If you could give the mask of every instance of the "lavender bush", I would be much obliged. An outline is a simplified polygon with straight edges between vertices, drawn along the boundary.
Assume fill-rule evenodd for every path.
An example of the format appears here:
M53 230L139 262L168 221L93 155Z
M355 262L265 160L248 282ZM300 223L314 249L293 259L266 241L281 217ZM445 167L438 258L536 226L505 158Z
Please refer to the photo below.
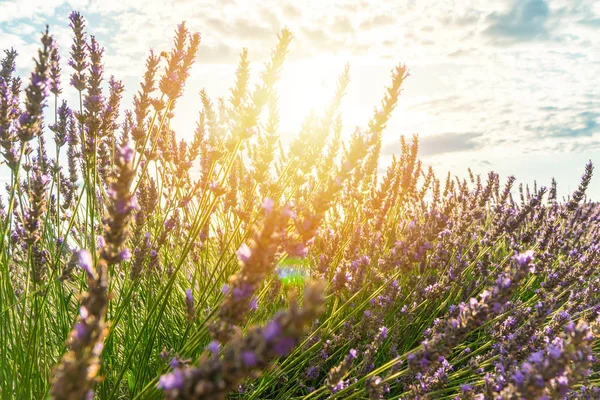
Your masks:
M560 201L554 181L547 187L519 187L520 198L513 198L515 177L502 181L498 175L441 178L418 161L418 140L401 137L397 154L382 176L377 174L383 133L409 73L403 64L394 68L381 103L364 129L357 129L347 143L342 140L342 118L339 108L350 78L349 67L343 71L324 113L308 119L288 148L281 146L278 134L277 83L293 35L282 30L258 83L250 84L248 52L242 51L230 97L213 102L204 91L199 94L202 106L192 142L178 141L170 123L202 40L182 25L177 26L172 50L148 55L145 73L130 110L120 105L124 88L118 78L105 76L102 47L79 12L68 16L73 33L72 49L58 49L48 28L43 34L30 78L15 76L16 50L6 50L0 64L0 147L11 176L0 206L0 396L4 399L226 399L321 399L600 399L600 340L600 207L584 197L594 169L588 163L576 192ZM79 104L69 104L60 97L66 89L78 92ZM54 108L54 120L44 120L44 108ZM70 71L70 83L60 82L61 71Z

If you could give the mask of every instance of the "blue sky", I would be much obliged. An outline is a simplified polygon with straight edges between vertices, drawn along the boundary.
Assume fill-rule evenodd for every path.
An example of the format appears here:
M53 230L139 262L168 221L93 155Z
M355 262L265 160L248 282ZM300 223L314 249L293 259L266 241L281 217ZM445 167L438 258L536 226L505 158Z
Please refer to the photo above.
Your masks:
M388 82L392 67L404 62L410 70L399 105L384 137L384 164L398 149L398 136L420 134L422 160L443 175L448 171L464 177L468 166L484 176L491 169L505 177L514 173L519 182L547 185L555 176L562 196L575 188L589 158L598 164L598 175L592 182L590 193L593 199L600 200L600 40L600 2L593 0L485 0L301 1L214 1L176 0L172 1L116 0L0 0L0 49L14 47L21 52L17 65L22 76L29 72L41 31L48 22L66 59L71 38L66 15L73 9L81 11L88 21L88 33L94 34L106 49L106 76L113 74L126 84L125 106L130 107L132 94L137 90L149 49L168 50L176 24L185 19L190 29L201 33L202 40L198 57L183 98L178 103L174 125L179 137L190 138L199 109L199 90L205 87L212 99L229 94L240 49L247 46L255 75L259 72L276 40L277 31L287 25L295 35L280 87L282 122L280 131L285 141L295 134L310 107L320 107L332 92L345 63L351 64L351 84L343 107L345 132L351 133L356 125L365 127ZM65 97L74 98L73 90L66 90Z

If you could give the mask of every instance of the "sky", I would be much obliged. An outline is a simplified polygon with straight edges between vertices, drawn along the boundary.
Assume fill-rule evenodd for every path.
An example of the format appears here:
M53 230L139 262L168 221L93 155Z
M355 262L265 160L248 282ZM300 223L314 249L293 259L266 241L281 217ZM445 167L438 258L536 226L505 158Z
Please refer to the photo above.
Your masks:
M67 18L70 10L79 10L87 20L87 29L105 48L105 73L123 81L126 88L123 104L130 109L132 96L138 89L149 50L169 50L176 25L185 19L188 28L201 34L200 48L182 99L178 101L173 125L179 138L191 138L200 106L199 91L204 88L215 102L220 95L228 98L241 48L248 48L253 75L257 77L277 40L277 33L287 26L294 36L278 90L282 120L280 130L284 142L293 138L311 107L319 111L331 96L345 64L349 63L351 80L342 108L345 134L349 135L357 126L365 128L391 79L391 70L400 63L405 64L410 73L393 116L383 136L383 167L399 149L399 137L419 134L421 159L442 177L448 172L464 178L468 167L484 177L493 169L504 181L508 175L516 175L517 182L549 185L552 176L557 179L559 196L566 195L577 187L586 162L591 159L598 167L588 193L593 200L600 200L600 40L600 1L593 0L379 0L213 1L181 0L163 1L149 0L0 0L0 49L16 48L20 54L16 65L21 76L29 76L40 35L47 23L57 40L64 61L72 40ZM69 100L75 100L74 89L68 88L63 95ZM68 67L64 65L66 83Z

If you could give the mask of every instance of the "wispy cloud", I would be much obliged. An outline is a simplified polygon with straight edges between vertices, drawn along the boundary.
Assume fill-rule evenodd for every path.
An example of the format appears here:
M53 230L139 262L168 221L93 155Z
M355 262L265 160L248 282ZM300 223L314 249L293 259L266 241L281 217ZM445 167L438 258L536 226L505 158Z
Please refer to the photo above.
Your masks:
M549 33L546 26L550 14L550 10L546 0L516 0L508 12L504 13L499 13L495 12L488 15L486 19L491 24L483 33L493 38L493 44L510 44L516 42L548 38Z
M470 132L464 133L448 132L444 133L419 137L419 154L426 158L434 155L478 150L483 148L484 144L482 140L484 135L480 132ZM389 143L384 146L383 151L386 154L392 154L397 153L398 149L397 143Z
M106 0L99 2L84 0L0 0L0 48L17 47L21 53L17 61L21 74L30 70L41 30L49 22L65 57L71 43L67 14L72 9L79 9L89 21L89 29L107 49L105 59L107 72L125 80L127 89L125 101L136 91L150 47L158 51L169 48L175 25L185 19L190 29L201 32L202 40L197 61L183 100L177 105L188 114L197 112L197 91L206 86L213 97L227 96L241 47L249 47L253 76L257 76L276 41L277 31L287 25L293 32L288 68L295 72L284 75L283 89L294 92L305 83L315 79L334 82L345 61L351 63L351 83L344 103L346 131L351 132L355 123L366 123L372 110L379 102L391 68L399 62L407 63L412 76L405 83L396 114L388 124L384 143L396 143L398 134L420 133L421 154L439 163L461 153L474 162L488 159L490 152L512 154L582 154L600 148L600 88L594 84L600 74L600 43L597 39L600 28L600 4L595 0L504 0L492 2L421 0L380 1L376 2L342 0L322 1L259 0L251 4L238 0L196 2L189 0ZM281 90L284 131L292 133L294 128L290 121L302 120L301 100ZM316 61L323 63L309 70L303 66ZM193 130L181 121L182 135ZM385 147L386 152L398 151L393 144Z

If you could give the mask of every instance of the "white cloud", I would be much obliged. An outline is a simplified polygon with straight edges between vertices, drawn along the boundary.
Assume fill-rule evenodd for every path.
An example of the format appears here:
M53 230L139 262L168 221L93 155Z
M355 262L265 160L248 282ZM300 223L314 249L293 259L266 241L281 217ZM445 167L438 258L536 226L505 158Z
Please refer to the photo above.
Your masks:
M594 0L571 1L567 0L506 0L497 2L457 0L333 1L308 0L301 2L265 0L249 3L242 1L185 1L108 0L102 1L19 0L0 3L0 48L16 46L22 53L17 62L21 73L30 69L40 30L48 19L66 58L71 41L66 12L70 8L78 8L88 19L88 32L94 34L107 49L105 61L107 72L125 80L127 86L126 101L137 91L149 49L169 49L176 24L185 19L190 30L202 32L201 48L183 99L178 102L178 110L185 116L198 114L198 90L205 86L213 98L228 96L240 49L248 46L254 76L258 73L275 43L277 30L288 25L295 37L290 48L290 63L283 77L281 96L286 133L296 131L307 109L303 104L312 91L322 97L328 88L320 86L320 82L334 83L345 61L351 62L351 79L344 105L347 130L351 132L355 124L365 125L389 82L390 70L399 62L406 63L411 71L394 117L388 125L385 142L395 142L400 134L419 133L425 137L451 132L457 135L475 133L483 135L478 146L469 148L470 161L485 160L489 151L516 154L554 154L567 151L583 155L587 150L600 148L600 130L595 112L600 104L600 88L593 84L600 73L600 43L596 40L600 26L600 5ZM186 118L178 117L175 126L181 131L192 132L194 120L186 127ZM453 156L450 152L446 158L436 154L437 162L448 166ZM538 23L527 25L527 18L534 14ZM490 161L495 167L503 162L492 157Z

